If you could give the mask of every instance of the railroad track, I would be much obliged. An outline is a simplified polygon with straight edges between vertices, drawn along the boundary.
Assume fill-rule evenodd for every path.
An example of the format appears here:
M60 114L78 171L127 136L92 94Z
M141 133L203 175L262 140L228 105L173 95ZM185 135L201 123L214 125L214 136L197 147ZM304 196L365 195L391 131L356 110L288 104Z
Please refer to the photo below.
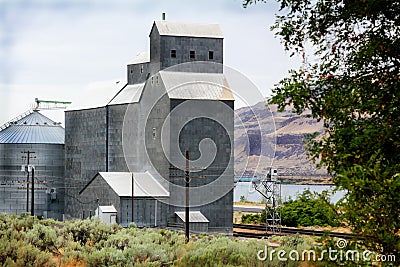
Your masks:
M302 235L321 236L327 235L327 236L340 238L345 239L353 239L358 236L354 234L334 232L325 231L317 230L312 230L295 228L281 227L281 235L291 235L298 234ZM266 233L266 225L257 225L237 224L233 224L234 232L234 236L242 237L255 238L261 238L266 237L272 235L271 233ZM242 232L234 229L252 230L262 232L260 233Z

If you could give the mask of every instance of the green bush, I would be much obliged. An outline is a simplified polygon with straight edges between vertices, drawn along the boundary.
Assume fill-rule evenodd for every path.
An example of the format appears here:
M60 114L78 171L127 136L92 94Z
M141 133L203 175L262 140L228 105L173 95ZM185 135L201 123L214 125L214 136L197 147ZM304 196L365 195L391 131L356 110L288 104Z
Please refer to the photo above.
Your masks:
M336 212L336 207L330 203L330 197L325 193L321 194L313 193L309 190L305 190L302 194L298 195L297 200L290 200L283 205L280 211L281 213L282 224L288 226L296 227L299 226L338 226L340 225L338 216Z
M102 222L98 220L93 220L87 219L85 220L80 220L72 221L65 223L63 230L63 235L71 234L75 242L80 242L81 245L86 245L86 243L91 242L93 245L102 241L107 240L108 236L116 232L119 228L115 226L111 227Z
M55 266L51 261L52 253L42 251L38 248L30 244L25 243L21 240L13 239L5 239L1 238L0 241L0 264L3 266Z
M0 218L0 266L117 266L211 266L271 266L283 266L277 260L265 262L259 261L256 256L258 251L264 248L266 241L252 241L233 239L222 236L200 235L191 237L191 241L186 245L184 235L180 232L175 232L167 230L141 229L135 227L125 228L115 225L110 227L98 221L86 220L63 223L50 220L37 220L30 216L3 215ZM285 250L291 248L299 249L301 247L309 246L311 242L306 242L299 236L296 240L288 236L282 243ZM293 262L284 266L296 266Z
M339 217L335 211L336 207L330 203L330 199L328 195L324 193L322 194L313 193L306 189L302 194L298 195L297 200L290 200L284 203L279 209L281 217L281 224L290 227L307 226L340 226ZM248 214L242 215L242 223L247 224L257 223L255 224L266 223L266 212L264 211L260 214Z
M35 224L32 228L26 232L24 237L27 242L38 248L42 251L47 251L49 252L57 250L60 244L58 243L60 242L57 238L57 233L55 229L41 224Z

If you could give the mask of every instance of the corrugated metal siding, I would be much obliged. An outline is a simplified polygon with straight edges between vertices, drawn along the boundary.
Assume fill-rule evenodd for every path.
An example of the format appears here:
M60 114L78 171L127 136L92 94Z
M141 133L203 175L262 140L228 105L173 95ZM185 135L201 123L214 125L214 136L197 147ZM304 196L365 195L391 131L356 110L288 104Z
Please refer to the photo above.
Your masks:
M225 77L223 74L215 73L202 73L182 72L160 71L160 75L163 81L169 96L172 99L193 99L216 100L234 100L233 94Z
M0 143L21 143L44 144L64 144L64 137L65 133L64 128L55 122L43 115L38 112L34 112L12 124L5 129L0 132Z
M177 23L166 21L156 21L155 24L157 28L160 35L175 36L197 37L214 38L223 38L222 32L218 24L199 24L181 23Z

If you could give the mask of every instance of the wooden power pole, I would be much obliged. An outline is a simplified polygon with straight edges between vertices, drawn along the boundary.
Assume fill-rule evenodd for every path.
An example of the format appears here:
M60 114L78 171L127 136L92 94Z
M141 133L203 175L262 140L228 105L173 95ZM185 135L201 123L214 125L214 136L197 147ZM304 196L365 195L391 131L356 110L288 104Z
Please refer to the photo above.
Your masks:
M189 165L190 154L188 149L185 152L185 163L186 161L185 167L175 168L177 167L172 167L169 169L176 170L184 170L184 176L172 175L171 178L184 178L185 180L185 219L184 224L185 236L186 242L189 242L190 232L190 198L189 194L190 188L190 182L191 178L207 178L204 176L194 176L190 175L191 169ZM193 168L193 170L201 171L206 169L202 168Z
M189 207L190 203L189 202L189 190L190 182L189 171L190 173L189 166L189 152L190 151L186 150L186 154L185 156L186 160L185 179L185 232L186 242L190 241L189 240L189 224L190 226L189 220L190 216L188 215L190 214Z
M33 156L30 155L35 154L35 152L29 151L22 151L21 153L27 155L22 157L27 159L27 164L25 167L25 168L27 175L27 182L26 180L27 186L27 196L26 198L27 202L26 207L26 212L29 212L29 182L30 184L29 177L29 171L30 159L32 159L37 157ZM32 172L32 192L31 211L31 215L34 215L34 168L31 168Z

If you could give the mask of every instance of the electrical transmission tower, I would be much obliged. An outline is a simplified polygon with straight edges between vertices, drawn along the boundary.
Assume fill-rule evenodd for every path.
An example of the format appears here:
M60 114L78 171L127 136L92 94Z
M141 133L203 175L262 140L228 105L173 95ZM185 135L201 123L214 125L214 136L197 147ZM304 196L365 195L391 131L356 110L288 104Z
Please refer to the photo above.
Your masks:
M278 179L277 169L270 168L266 176L258 180L253 180L253 186L261 195L265 197L266 201L266 205L265 209L266 215L266 231L273 234L280 233L281 227L281 218L279 209L281 201L281 185Z

